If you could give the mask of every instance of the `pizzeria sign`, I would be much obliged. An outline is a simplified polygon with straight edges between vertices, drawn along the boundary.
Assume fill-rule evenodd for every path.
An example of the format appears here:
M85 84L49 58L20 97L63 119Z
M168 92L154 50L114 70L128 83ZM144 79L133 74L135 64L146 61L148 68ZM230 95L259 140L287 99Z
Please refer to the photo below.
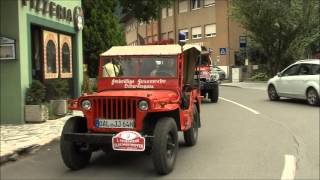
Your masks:
M44 17L48 14L51 18L56 17L56 19L61 20L65 20L70 23L71 22L73 22L75 26L76 30L78 30L78 31L83 29L83 12L81 7L80 6L76 6L73 10L69 8L63 6L55 2L54 2L47 0L21 0L22 4L23 7L28 5L29 4L30 9L34 9L37 13L41 13Z

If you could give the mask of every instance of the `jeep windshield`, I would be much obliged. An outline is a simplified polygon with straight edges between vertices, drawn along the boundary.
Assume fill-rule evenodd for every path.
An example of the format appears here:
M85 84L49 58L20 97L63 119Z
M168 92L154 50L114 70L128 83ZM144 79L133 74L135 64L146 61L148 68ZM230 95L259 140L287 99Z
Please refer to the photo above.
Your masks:
M122 57L107 57L103 59L102 64L102 77L105 78L121 77L128 78L133 77L131 78L140 77L176 77L177 75L176 57L174 56L165 57L161 56L161 57L157 56L137 57L124 56Z

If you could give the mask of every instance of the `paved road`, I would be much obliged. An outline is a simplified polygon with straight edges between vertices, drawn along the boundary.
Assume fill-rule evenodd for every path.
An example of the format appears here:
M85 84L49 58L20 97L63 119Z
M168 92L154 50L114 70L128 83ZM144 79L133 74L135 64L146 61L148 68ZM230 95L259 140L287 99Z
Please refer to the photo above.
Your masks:
M319 108L308 106L304 101L283 100L279 102L269 102L266 97L265 91L230 87L221 87L221 98L217 104L203 103L201 112L202 124L198 144L194 147L183 147L183 140L180 135L181 143L175 170L167 176L159 176L154 173L150 156L142 153L115 153L108 156L101 152L95 153L90 165L85 169L74 172L70 171L64 166L60 157L58 141L45 146L35 154L24 158L16 162L6 164L1 167L1 179L93 179L122 178L139 179L143 178L176 179L197 179L201 178L214 179L279 179L293 176L297 179L319 179ZM286 161L284 155L288 155Z

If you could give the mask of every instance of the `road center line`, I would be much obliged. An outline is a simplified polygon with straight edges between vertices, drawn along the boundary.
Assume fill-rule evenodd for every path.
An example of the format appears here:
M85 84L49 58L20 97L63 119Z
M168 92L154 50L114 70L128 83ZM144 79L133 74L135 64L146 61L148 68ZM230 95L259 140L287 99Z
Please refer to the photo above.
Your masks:
M251 108L244 105L238 103L234 101L221 97L219 97L219 99L232 103L241 107L255 114L259 114L261 113Z
M291 155L287 155L286 153L285 158L285 162L283 171L281 176L281 180L293 180L295 176L296 168L296 160L295 156Z

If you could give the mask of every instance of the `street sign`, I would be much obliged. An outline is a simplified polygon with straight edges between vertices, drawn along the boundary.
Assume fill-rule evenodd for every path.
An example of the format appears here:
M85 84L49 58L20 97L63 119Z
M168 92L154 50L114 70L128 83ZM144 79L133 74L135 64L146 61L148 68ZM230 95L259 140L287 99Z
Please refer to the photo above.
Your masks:
M247 44L246 37L247 36L240 36L239 38L240 48L246 48L246 42Z
M220 48L219 53L220 51L220 55L226 55L227 53L227 48Z

